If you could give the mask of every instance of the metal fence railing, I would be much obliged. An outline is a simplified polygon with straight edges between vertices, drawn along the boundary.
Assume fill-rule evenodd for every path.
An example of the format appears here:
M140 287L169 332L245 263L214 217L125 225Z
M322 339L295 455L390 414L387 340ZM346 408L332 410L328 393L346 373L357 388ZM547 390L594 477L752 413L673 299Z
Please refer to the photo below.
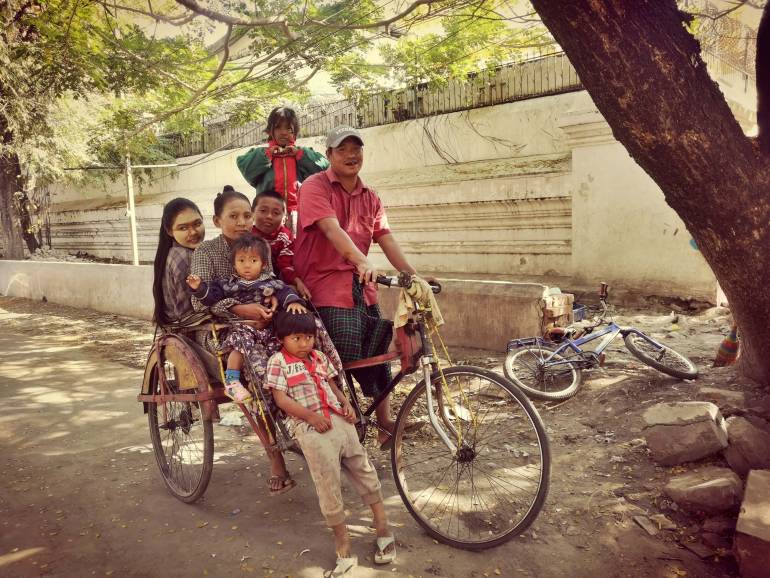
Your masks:
M556 53L519 62L503 65L469 74L465 79L450 80L443 86L432 86L425 84L363 96L356 102L345 100L313 106L299 116L303 136L316 136L325 134L332 128L341 124L363 128L511 102L542 96L579 90L583 88L576 72L564 53ZM188 135L164 135L177 157L194 155L218 150L248 146L264 140L263 124L255 121L235 126L227 121L208 125L204 131Z

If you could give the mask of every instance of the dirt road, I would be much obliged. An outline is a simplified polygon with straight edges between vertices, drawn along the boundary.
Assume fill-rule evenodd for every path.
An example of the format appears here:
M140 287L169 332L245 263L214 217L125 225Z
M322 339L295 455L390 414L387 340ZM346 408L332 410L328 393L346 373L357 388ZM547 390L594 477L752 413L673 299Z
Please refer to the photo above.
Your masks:
M153 333L146 322L0 296L0 448L2 452L2 484L0 488L0 576L79 576L269 576L318 577L333 565L330 534L323 524L311 480L300 458L288 458L299 487L284 496L271 498L266 491L267 461L255 437L239 427L215 426L216 453L213 478L204 499L194 505L183 505L168 494L157 471L141 406L135 399L141 380L141 367ZM659 491L671 470L654 466L640 443L642 409L660 400L691 399L700 385L727 382L738 388L751 388L727 372L708 373L696 383L683 383L642 368L623 353L619 341L606 370L595 374L575 398L555 408L538 405L548 428L554 457L551 491L544 510L529 532L500 547L480 553L461 551L438 544L424 534L406 512L393 484L386 454L370 450L381 473L386 500L400 545L397 564L391 569L375 569L371 559L373 537L369 515L348 487L345 493L355 550L362 564L356 576L440 576L464 578L490 576L734 576L734 565L729 557L702 559L681 546L698 524L666 508ZM701 361L714 352L724 319L704 326L679 349ZM631 520L634 514L664 512L678 527L651 537ZM498 352L463 351L459 355L477 364L498 368L503 356ZM680 325L683 336L695 323Z

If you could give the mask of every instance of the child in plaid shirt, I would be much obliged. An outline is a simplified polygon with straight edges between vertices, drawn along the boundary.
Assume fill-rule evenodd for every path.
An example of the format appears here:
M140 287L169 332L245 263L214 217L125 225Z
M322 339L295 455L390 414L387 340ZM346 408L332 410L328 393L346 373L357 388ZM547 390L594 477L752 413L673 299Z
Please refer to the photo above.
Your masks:
M337 564L332 576L342 575L357 565L357 558L351 555L350 541L345 522L344 506L341 493L341 470L342 466L365 504L371 506L377 535L374 562L384 565L395 560L395 540L389 529L377 473L360 441L355 426L356 416L352 406L336 384L337 372L323 353L314 349L315 320L312 314L290 314L278 313L274 319L276 335L283 345L281 351L273 355L268 362L265 387L271 389L277 406L288 415L288 425L303 452L316 488L322 513L334 533Z

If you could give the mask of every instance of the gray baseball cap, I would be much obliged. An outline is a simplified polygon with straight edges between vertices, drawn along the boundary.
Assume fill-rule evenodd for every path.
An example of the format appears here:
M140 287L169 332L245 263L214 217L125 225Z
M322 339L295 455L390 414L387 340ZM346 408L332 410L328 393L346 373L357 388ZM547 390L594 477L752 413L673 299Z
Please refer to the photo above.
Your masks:
M358 130L352 127L343 125L334 128L327 134L326 143L327 148L337 148L342 142L342 141L349 137L355 137L360 143L362 146L364 143L363 138Z

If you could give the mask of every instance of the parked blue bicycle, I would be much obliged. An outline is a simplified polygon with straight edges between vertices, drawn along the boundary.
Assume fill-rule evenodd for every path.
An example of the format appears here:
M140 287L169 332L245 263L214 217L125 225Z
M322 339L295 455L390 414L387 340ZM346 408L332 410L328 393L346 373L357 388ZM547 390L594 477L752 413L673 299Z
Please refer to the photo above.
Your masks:
M507 355L504 365L504 374L532 398L555 401L567 399L575 395L581 383L583 370L595 367L603 361L603 351L618 335L622 336L629 351L643 363L670 376L685 380L696 379L699 370L691 360L633 327L620 327L611 320L605 320L608 313L607 301L609 289L606 283L602 283L599 293L601 308L599 315L587 325L574 324L569 327L550 332L544 337L534 337L511 340L507 346ZM601 339L594 349L584 351L583 345ZM594 331L604 325L600 331Z

